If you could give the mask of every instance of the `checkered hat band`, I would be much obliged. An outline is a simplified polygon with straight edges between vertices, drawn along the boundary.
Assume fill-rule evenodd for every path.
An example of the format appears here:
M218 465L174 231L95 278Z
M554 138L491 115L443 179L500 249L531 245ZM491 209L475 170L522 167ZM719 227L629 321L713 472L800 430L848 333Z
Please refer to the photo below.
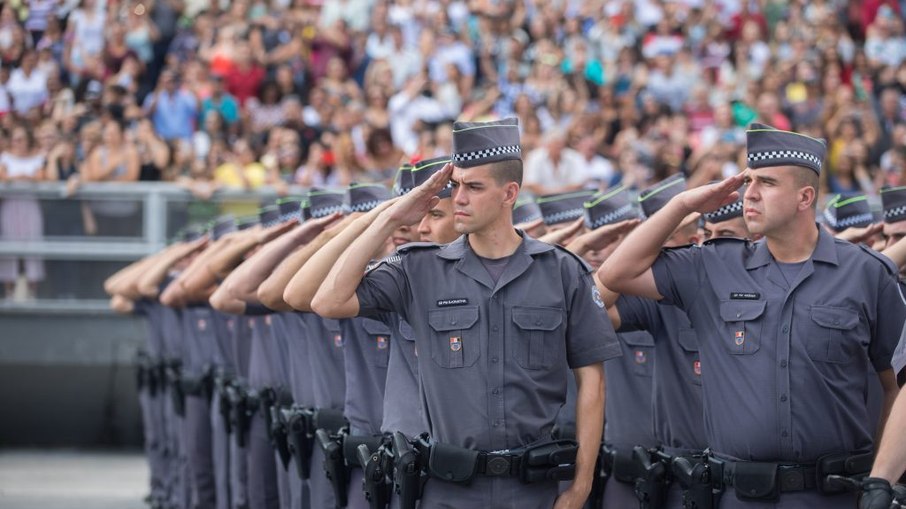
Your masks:
M544 217L544 222L548 224L555 224L576 219L584 215L584 209L573 209L571 210L567 210L554 213Z
M302 213L301 208L288 214L284 214L280 215L279 220L280 222L284 222L296 219L302 220Z
M370 200L370 201L354 204L356 205L344 205L344 211L348 213L353 212L367 212L377 207L383 200Z
M534 221L538 219L543 219L541 214L537 211L536 213L528 215L524 217L518 218L520 220L516 221L514 220L515 223L528 223Z
M820 168L822 162L820 157L809 153L792 150L778 150L755 153L750 153L747 158L749 163L776 160L780 161L797 160L807 163L815 167Z
M489 158L500 155L511 154L517 154L521 153L521 149L520 145L514 145L510 146L494 147L465 153L453 154L452 160L454 163L458 163Z
M324 217L337 212L341 212L344 210L344 206L341 204L336 205L318 208L312 208L310 212L312 218L319 218Z
M885 219L889 219L896 218L903 216L906 212L906 206L900 206L891 208L884 211L884 215Z
M858 226L871 224L874 220L874 216L870 213L866 213L848 217L838 220L836 226L842 228L846 228L854 226Z
M734 214L742 211L743 204L740 200L735 202L721 207L715 211L708 213L704 214L705 219L710 222L715 222L715 219Z
M632 211L632 204L628 204L599 218L591 223L591 228L595 229L605 225L613 223L625 217L628 213Z

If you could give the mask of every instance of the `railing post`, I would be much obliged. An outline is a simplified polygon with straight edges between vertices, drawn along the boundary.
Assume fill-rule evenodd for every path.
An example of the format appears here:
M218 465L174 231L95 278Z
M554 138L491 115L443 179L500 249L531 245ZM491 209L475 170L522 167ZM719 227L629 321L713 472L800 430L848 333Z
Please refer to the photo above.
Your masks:
M162 192L158 189L154 189L147 193L144 198L144 208L143 219L144 239L149 253L155 252L163 248L166 244L166 201Z

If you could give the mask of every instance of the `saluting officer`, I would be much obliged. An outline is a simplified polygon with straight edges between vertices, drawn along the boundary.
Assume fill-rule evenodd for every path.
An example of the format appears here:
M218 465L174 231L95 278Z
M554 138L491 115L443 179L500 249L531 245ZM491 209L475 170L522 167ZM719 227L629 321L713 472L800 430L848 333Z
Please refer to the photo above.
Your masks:
M702 365L705 430L715 456L708 461L712 476L722 480L723 494L718 507L852 507L853 495L837 494L823 482L826 474L844 473L843 463L856 470L866 468L874 440L865 401L867 371L874 367L889 395L897 391L889 361L906 313L890 261L868 249L835 239L815 223L818 177L826 152L824 141L754 123L747 135L749 170L718 183L682 192L626 239L598 272L606 287L671 303L686 311L698 334ZM726 238L695 247L660 252L661 246L683 217L694 211L710 212L737 199L736 189L747 181L743 212L750 232L766 236L756 243Z
M603 407L603 369L600 362L620 354L614 333L601 312L602 305L586 265L571 254L523 236L512 227L512 209L519 192L522 174L518 129L515 118L497 122L455 124L453 162L389 208L341 255L311 304L320 315L344 317L394 311L411 324L415 333L424 405L433 443L429 471L433 478L426 485L422 500L425 507L552 507L581 507L588 495L601 434ZM565 400L567 369L572 367L578 382L577 434L579 445L574 484L558 498L558 485L555 479L523 484L517 477L524 447L548 441L558 410ZM398 258L389 259L363 277L370 255L398 226L417 222L440 200L435 196L453 176L454 225L463 236L449 245L411 244L400 249Z

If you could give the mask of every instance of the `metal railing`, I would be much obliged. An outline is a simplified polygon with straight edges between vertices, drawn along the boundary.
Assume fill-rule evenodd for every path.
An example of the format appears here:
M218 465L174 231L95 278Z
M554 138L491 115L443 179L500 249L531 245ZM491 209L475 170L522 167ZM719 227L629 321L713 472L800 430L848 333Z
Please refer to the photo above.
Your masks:
M30 260L38 260L46 275L38 282L36 298L16 299L0 297L0 311L10 312L43 311L62 313L102 311L108 306L101 286L105 278L128 263L159 250L188 223L204 223L225 212L241 215L254 213L262 202L273 200L278 195L272 187L259 188L252 192L235 189L220 189L208 200L198 200L184 187L177 184L152 182L82 184L72 196L67 196L65 182L0 183L0 215L7 213L4 224L12 222L15 230L28 229L24 234L0 236L0 259L16 259L23 273ZM40 231L35 231L33 221L25 221L32 227L16 226L24 210L35 211L34 207L17 210L13 202L37 202L42 218ZM299 193L302 188L290 188L291 195Z

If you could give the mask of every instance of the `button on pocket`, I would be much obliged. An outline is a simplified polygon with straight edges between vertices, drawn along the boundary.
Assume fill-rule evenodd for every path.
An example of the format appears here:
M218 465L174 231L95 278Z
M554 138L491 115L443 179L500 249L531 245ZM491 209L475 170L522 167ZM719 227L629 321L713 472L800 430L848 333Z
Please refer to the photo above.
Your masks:
M759 350L762 325L760 318L764 313L766 305L765 301L732 300L721 302L720 307L720 314L725 324L723 333L725 337L721 339L729 353L735 355L746 355L753 354Z
M444 309L432 310L428 312L428 322L433 331L435 336L431 342L431 356L436 364L444 368L459 368L472 366L480 356L480 333L475 325L478 320L479 314L477 307L461 307L454 309Z
M532 307L514 307L512 311L512 320L516 326L515 335L511 341L513 345L514 357L519 365L527 369L545 369L551 367L557 360L560 347L557 340L558 336L556 332L562 325L564 311L554 308Z
M636 375L644 377L653 377L654 355L654 339L649 333L642 331L633 331L619 334L619 339L625 343L629 351L631 358L627 360L631 367L631 371Z
M391 329L385 323L369 318L362 318L362 325L369 337L368 345L366 347L366 351L370 353L375 366L385 368L388 366L389 358Z
M856 347L860 344L854 330L859 325L859 315L856 311L846 308L826 306L812 306L810 310L810 316L816 327L810 327L806 340L806 347L809 357L814 361L844 364L850 362L856 357Z

